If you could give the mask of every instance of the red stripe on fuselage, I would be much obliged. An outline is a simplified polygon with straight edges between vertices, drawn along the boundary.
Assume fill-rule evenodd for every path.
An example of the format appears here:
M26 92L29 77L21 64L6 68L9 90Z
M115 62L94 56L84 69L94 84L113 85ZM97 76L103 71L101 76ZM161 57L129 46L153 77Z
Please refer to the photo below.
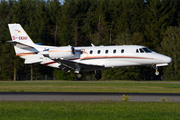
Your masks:
M46 63L43 65L48 65L56 63L54 60L53 62Z
M77 60L78 59L82 60L91 59L100 59L113 58L128 58L141 59L154 59L154 58L140 57L126 56L90 56L86 57L78 58L68 59L71 60Z
M123 56L96 56L92 57L89 57L79 58L67 59L70 60L76 60L80 59L81 60L94 59L99 59L112 58L129 58L142 59L154 59L152 58L141 57L137 57ZM43 65L47 65L57 63L55 61L53 62L46 63Z

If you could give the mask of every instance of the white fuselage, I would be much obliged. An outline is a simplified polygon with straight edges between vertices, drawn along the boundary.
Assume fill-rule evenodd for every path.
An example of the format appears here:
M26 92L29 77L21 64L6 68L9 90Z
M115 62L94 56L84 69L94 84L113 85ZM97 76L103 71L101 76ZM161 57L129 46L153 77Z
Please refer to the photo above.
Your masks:
M169 57L152 51L153 52L149 52L141 51L139 49L143 48L147 48L143 46L129 45L123 46L107 46L89 47L77 47L74 49L78 49L84 52L80 56L80 58L76 58L71 59L77 62L78 61L79 61L86 64L92 64L103 65L107 68L113 68L120 67L133 66L144 65L163 64L167 64L171 62L173 60ZM137 51L138 49L138 53Z
M165 66L173 60L169 57L152 51L151 52L147 52L142 49L147 47L136 45L124 45L120 46L99 46L79 47L75 47L75 54L68 58L68 60L74 61L74 62L92 65L100 65L105 67L106 68L129 67L128 66L150 65L154 65ZM19 57L21 57L28 60L36 60L38 59L42 61L41 64L43 64L52 67L58 68L60 64L56 62L54 62L50 59L55 59L53 58L48 58L43 56L43 53L39 52L38 54L29 55L23 55ZM61 48L59 47L38 45L37 45L35 47L40 51L42 51L46 49L52 49ZM70 51L61 52L57 51L58 52L54 54L68 54ZM24 51L25 54L27 53L25 49ZM21 50L21 53L23 53L23 50ZM84 70L88 72L88 69ZM19 54L16 55L19 56Z

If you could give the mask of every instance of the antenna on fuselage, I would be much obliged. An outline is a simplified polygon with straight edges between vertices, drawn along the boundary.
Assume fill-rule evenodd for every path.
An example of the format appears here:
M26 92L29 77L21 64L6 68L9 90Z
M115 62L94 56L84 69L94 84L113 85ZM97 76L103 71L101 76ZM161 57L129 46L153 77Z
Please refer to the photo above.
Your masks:
M94 44L91 43L92 47L95 47Z

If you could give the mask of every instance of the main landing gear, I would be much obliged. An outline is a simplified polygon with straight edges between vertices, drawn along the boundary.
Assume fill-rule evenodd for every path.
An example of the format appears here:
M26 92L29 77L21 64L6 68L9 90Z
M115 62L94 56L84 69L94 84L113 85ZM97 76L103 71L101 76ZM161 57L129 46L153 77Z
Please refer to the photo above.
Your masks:
M83 76L83 72L80 71L79 73L76 73L76 79L78 80L82 80Z
M152 67L156 70L155 75L159 75L158 67L156 65L152 65Z
M101 70L96 70L95 73L95 78L98 80L100 80L102 76L102 74Z
M102 74L101 70L96 70L95 73L95 78L98 80L100 80L102 76ZM79 73L75 73L77 81L78 80L82 80L83 78L83 72L81 70Z

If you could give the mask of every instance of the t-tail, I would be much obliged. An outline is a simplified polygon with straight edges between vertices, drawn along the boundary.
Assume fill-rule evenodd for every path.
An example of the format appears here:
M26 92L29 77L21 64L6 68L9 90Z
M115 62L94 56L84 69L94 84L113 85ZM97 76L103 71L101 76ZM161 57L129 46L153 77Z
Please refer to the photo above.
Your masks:
M30 64L35 63L43 61L39 59L39 55L37 54L39 51L37 45L35 44L34 43L28 35L21 26L20 24L8 24L8 25L10 32L12 40L13 41L7 41L10 43L14 46L15 51L16 55L20 57L25 59L25 64Z
M31 45L33 45L34 44L30 37L28 35L21 26L20 24L8 24L11 36L12 40L12 41L16 41L17 42L26 44Z

